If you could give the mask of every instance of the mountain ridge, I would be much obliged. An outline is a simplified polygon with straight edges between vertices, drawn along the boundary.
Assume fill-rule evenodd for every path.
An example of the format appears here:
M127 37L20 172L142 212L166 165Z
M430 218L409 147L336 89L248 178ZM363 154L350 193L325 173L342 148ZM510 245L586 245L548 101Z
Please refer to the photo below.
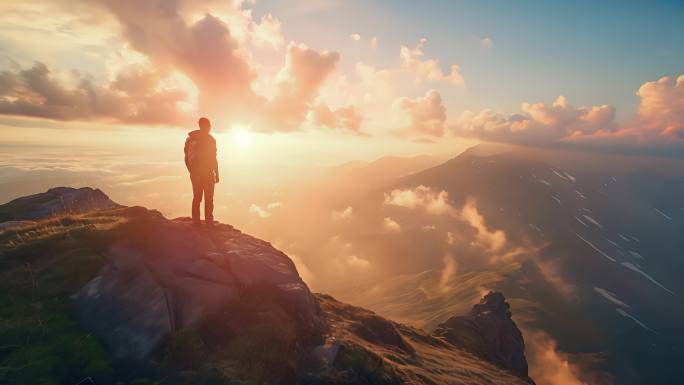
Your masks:
M51 207L53 199L35 201L35 209L47 213L47 217L0 230L0 270L7 279L1 284L8 297L1 302L0 311L10 318L0 330L2 368L0 379L19 384L45 381L69 384L88 378L97 383L221 383L383 384L404 383L422 384L443 383L510 384L531 382L515 375L504 364L486 362L484 354L467 350L417 329L389 321L369 311L343 304L324 294L312 294L299 275L293 261L269 244L226 225L217 223L212 229L196 229L187 218L167 219L157 212L140 207L78 207L58 215L39 206L44 203ZM51 189L48 193L89 194L96 190Z

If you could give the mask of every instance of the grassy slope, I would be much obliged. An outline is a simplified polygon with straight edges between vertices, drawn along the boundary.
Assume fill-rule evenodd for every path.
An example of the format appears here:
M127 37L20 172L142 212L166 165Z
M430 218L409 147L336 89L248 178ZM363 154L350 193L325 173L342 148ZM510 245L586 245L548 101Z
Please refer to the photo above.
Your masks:
M94 276L105 263L101 255L112 241L125 238L135 243L144 244L145 230L165 219L157 213L140 208L124 208L45 220L19 229L0 231L0 384L75 384L89 378L98 385L191 384L267 384L271 383L344 384L447 383L457 381L479 384L514 384L520 382L512 375L427 335L421 331L385 320L368 311L340 303L327 296L318 296L331 327L330 335L344 344L332 368L313 365L300 352L295 330L296 322L287 311L261 292L244 293L240 302L204 322L197 330L177 332L167 338L147 362L137 363L114 359L100 341L82 329L74 319L69 297ZM401 348L402 344L384 335L390 329L397 330L408 345Z
M483 360L468 352L453 346L418 329L386 320L367 310L339 302L329 296L319 294L318 299L331 327L330 336L341 344L340 355L335 363L337 370L328 377L345 384L363 383L370 384L439 384L522 385L527 383L505 370ZM402 338L398 341L395 332Z
M81 328L74 319L69 297L95 276L104 263L102 253L112 241L125 237L134 242L144 234L143 229L165 219L155 212L135 208L111 210L45 220L26 227L0 232L0 347L0 384L75 384L89 377L97 384L221 384L235 383L256 384L273 382L275 378L293 377L297 362L293 358L295 321L272 301L259 293L247 293L239 303L205 323L199 330L178 332L166 339L147 363L133 363L114 359L100 342Z

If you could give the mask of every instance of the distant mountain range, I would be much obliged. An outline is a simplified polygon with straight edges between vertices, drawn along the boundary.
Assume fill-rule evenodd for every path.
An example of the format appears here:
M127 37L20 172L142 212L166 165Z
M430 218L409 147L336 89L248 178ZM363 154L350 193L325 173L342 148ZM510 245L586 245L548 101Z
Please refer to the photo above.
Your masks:
M678 159L645 157L500 146L479 145L442 164L401 178L368 194L360 201L347 203L355 209L357 223L340 235L369 250L388 244L372 261L383 268L373 281L339 290L341 299L366 307L396 320L432 329L452 315L463 311L486 290L504 290L516 311L516 318L530 334L542 330L556 340L558 349L567 353L580 381L595 384L669 384L684 376L684 371L678 363L684 350L684 303L680 298L684 293L684 253L684 162ZM393 231L378 232L364 244L362 232L383 221L391 221Z

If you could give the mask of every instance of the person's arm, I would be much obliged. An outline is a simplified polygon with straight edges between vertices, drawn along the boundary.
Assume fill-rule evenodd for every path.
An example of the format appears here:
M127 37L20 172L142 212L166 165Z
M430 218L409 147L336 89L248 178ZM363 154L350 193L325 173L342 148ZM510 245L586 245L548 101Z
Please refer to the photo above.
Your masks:
M184 146L184 161L187 169L190 171L190 167L188 155L188 149L189 139L187 139Z
M219 177L219 171L217 159L217 154L216 143L214 139L213 144L213 157L212 166L215 178L215 183L219 183L220 178Z

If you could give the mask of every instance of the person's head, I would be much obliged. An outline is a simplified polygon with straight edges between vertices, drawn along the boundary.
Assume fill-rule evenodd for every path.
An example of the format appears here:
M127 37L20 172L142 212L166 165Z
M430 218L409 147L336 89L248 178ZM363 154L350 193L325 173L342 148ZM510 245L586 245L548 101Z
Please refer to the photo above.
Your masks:
M211 124L208 118L204 117L201 117L198 122L199 127L201 132L208 133L211 129Z

